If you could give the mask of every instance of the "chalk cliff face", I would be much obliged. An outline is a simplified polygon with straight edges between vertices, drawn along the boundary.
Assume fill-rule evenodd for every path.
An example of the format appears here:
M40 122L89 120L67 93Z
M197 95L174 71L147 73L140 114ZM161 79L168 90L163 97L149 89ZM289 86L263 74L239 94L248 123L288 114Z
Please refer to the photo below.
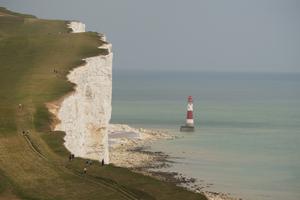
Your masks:
M108 135L108 126L111 116L112 77L112 60L113 56L110 44L106 44L98 48L104 48L108 49L109 53L108 55L100 55L95 57L85 58L86 64L75 69L68 74L68 79L72 82L76 84L75 92L66 98L64 99L58 112L58 117L61 122L54 128L57 130L65 131L65 145L68 150L77 156L101 161L103 158L105 163L109 164ZM77 22L72 22L68 25L74 32L84 32L84 24ZM101 36L101 39L105 41L105 37Z
M78 33L85 32L85 24L84 24L80 22L75 21L71 21L68 25L69 28L71 28L73 33Z

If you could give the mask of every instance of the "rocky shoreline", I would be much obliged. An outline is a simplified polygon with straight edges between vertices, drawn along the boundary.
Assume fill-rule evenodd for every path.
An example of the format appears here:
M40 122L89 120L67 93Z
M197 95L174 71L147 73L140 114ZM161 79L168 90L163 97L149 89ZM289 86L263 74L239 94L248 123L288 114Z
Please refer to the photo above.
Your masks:
M213 184L205 183L203 180L197 181L193 178L187 177L185 175L175 172L169 172L162 170L167 168L174 163L169 155L162 152L155 152L151 151L149 145L157 140L166 139L176 139L176 137L170 135L165 131L159 130L139 129L133 128L127 125L115 124L110 124L109 131L109 143L110 159L111 163L117 166L128 168L135 172L154 177L160 180L169 182L185 188L191 191L204 194L210 200L239 200L239 198L234 198L229 195L231 194L220 193L208 190Z

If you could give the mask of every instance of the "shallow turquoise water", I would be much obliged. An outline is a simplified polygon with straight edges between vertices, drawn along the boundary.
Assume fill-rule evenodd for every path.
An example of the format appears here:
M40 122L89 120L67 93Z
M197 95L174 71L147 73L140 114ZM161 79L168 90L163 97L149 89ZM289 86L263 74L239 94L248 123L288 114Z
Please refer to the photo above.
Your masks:
M164 151L175 157L176 163L168 170L180 172L213 185L206 190L228 192L235 196L247 199L278 199L295 200L300 198L300 74L294 74L222 73L202 72L115 71L113 85L113 104L112 123L125 123L140 127L167 129L172 133L183 137L175 140L160 141L152 145L153 150ZM187 95L193 95L194 101L196 132L192 133L178 133L179 126L184 123Z

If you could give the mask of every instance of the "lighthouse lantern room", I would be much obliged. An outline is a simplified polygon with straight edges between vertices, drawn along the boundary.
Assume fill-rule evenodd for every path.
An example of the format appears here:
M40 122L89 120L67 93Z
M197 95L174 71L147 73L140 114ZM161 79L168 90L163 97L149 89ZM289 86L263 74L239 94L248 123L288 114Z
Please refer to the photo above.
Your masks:
M186 119L186 123L185 125L180 127L180 131L185 132L192 132L194 131L194 127L193 110L193 100L192 96L188 96L187 113Z

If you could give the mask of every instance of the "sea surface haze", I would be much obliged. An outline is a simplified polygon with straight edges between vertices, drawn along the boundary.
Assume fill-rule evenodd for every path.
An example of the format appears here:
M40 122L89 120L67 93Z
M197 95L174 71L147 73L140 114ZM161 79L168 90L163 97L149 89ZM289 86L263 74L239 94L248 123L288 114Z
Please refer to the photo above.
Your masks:
M170 154L175 162L171 167L163 170L180 172L188 176L196 178L199 183L208 186L205 190L229 193L233 196L251 200L261 199L266 200L276 199L295 200L300 200L300 74L278 73L194 72L148 71L118 70L113 73L113 104L112 123L126 123L138 127L166 129L172 134L180 137L174 140L159 141L151 145L151 149L155 151L162 151ZM186 109L186 99L188 95L192 95L194 99L194 112L196 129L195 133L179 133L179 126L185 123Z

